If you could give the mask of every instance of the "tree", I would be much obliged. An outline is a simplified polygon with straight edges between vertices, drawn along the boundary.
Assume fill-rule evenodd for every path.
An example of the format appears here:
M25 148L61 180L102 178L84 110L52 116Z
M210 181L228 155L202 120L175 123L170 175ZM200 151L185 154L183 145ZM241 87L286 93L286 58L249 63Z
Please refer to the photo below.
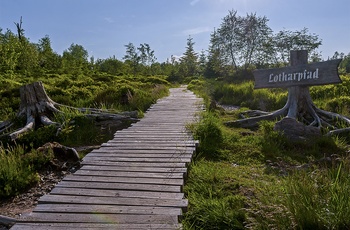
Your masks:
M275 34L274 39L275 54L276 60L275 58L275 63L282 63L282 65L287 65L289 62L289 52L292 50L307 50L312 61L318 61L319 55L316 50L322 43L317 34L310 34L307 28L303 28L302 30L298 31L282 30Z
M37 47L39 54L39 66L47 70L57 70L60 66L60 58L58 54L54 52L51 46L51 41L49 36L47 34L44 38L40 39L37 45Z
M62 65L64 70L68 73L73 71L75 73L79 73L87 69L88 63L88 51L84 49L84 47L80 45L72 43L70 47L66 50L63 52L62 59Z
M198 72L198 55L194 50L194 46L195 42L193 42L193 37L192 39L189 35L189 39L188 37L187 42L186 50L182 57L180 59L180 72L183 77L188 77L196 75Z
M123 58L126 62L127 63L131 65L133 72L134 75L136 75L139 66L140 60L141 59L137 52L137 51L134 45L131 42L127 45L125 45L126 49L126 53L124 57Z
M155 63L156 59L155 55L154 54L154 50L151 50L150 45L146 43L142 44L140 44L140 46L136 49L140 52L140 56L139 54L141 64L143 64L145 66L150 66Z
M269 50L266 49L267 45L271 39L272 31L267 24L268 20L266 17L260 17L255 14L247 14L245 17L237 15L237 11L230 10L228 15L224 17L220 27L212 34L211 39L210 52L213 57L219 58L224 65L230 65L234 70L238 71L239 67L243 67L245 71L252 65L260 64L266 62L266 54Z
M143 66L145 71L154 74L154 69L153 69L156 58L154 54L154 50L151 50L150 45L146 43L142 44L139 44L141 45L137 48L139 52L140 61Z
M20 54L20 43L18 37L14 36L16 35L9 30L8 30L4 33L3 34L1 28L0 31L0 71L4 73L4 72L11 71L15 71L17 64L18 66L18 61Z
M241 20L239 39L240 37L242 45L240 50L241 56L241 61L243 64L244 70L247 70L250 65L260 63L265 61L263 57L265 56L266 49L266 45L270 40L272 34L272 30L270 28L267 24L268 20L265 16L263 17L259 17L255 14L250 14Z
M220 43L216 41L217 37L217 33L214 29L214 31L211 35L210 45L209 46L207 62L206 69L204 75L208 78L219 77L224 74L224 64L221 57L222 57L224 52L223 51L220 47Z
M309 53L309 60L315 61L319 61L321 55L315 50L322 44L317 35L309 33L307 28L297 31L283 30L274 35L272 30L268 25L268 19L264 16L262 17L252 13L245 16L238 16L237 11L231 10L223 19L219 28L215 30L211 35L209 50L207 75L218 74L222 74L226 75L233 70L237 72L241 70L245 73L252 68L265 68L274 65L286 65L289 61L289 50L306 49Z
M108 58L103 60L99 59L96 61L96 65L99 71L115 75L117 75L121 74L125 71L125 67L123 62L115 58L115 56Z

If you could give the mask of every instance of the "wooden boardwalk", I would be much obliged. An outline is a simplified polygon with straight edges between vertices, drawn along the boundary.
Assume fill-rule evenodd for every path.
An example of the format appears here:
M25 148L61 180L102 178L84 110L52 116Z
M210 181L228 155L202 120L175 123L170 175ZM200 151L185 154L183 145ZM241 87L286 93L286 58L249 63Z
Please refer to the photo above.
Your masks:
M46 229L129 229L181 229L179 221L182 214L187 208L187 202L182 191L187 170L186 166L191 160L192 155L195 150L196 143L186 131L185 126L194 120L194 116L200 109L201 99L197 98L193 93L182 88L170 89L170 95L160 100L150 108L142 119L127 129L116 132L114 138L89 154L83 159L82 168L73 174L66 177L48 194L41 197L37 206L31 213L22 217L20 222L13 226L11 230Z

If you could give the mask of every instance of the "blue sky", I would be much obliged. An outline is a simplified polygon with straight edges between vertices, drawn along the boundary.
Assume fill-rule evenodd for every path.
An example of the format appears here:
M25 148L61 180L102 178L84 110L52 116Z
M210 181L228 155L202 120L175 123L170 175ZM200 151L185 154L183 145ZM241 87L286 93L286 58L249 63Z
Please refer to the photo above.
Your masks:
M17 31L13 22L19 22L21 15L23 19L22 26L25 30L25 35L33 42L37 42L46 35L50 36L53 49L60 54L73 43L81 45L88 51L90 56L104 59L114 55L120 60L125 54L125 45L130 42L137 46L141 43L147 43L154 51L159 62L163 62L172 55L179 56L185 52L187 38L191 36L195 42L194 49L199 52L208 48L210 34L215 28L219 27L223 17L227 15L229 10L237 10L240 15L256 12L260 16L266 16L269 20L268 24L275 33L283 29L292 30L299 30L305 27L312 33L318 34L324 43L319 50L325 59L336 51L350 54L350 0L345 0L0 0L0 27L4 30L8 28L14 32Z

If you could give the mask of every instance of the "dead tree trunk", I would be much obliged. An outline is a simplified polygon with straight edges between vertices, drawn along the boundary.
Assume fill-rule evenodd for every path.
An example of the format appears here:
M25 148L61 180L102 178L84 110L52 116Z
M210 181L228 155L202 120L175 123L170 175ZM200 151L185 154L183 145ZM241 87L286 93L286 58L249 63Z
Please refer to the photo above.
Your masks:
M275 120L284 117L291 118L296 121L297 120L303 123L308 126L312 126L320 129L325 126L334 130L329 132L328 134L338 133L342 131L348 131L350 128L340 129L336 127L335 123L341 121L350 127L350 119L344 116L337 114L325 111L320 109L315 106L312 100L308 86L292 86L288 88L288 98L286 103L283 108L273 112L266 114L266 112L261 112L259 116L233 121L227 122L226 125L235 127L252 128L257 127L259 122L263 120ZM305 64L307 64L307 51L303 50L297 51L291 51L291 66L295 66ZM254 111L255 116L257 111ZM246 113L249 114L249 111Z
M78 110L82 112L86 115L97 119L99 118L105 120L136 120L137 113L133 112L126 112L119 114L111 113L97 109L89 108L76 108L59 104L50 99L45 90L42 82L34 82L34 83L25 85L20 88L20 106L18 116L26 117L26 125L23 127L9 134L8 134L11 138L13 140L17 139L20 135L34 129L37 122L43 125L55 125L59 128L61 124L54 122L49 118L55 113L63 113L58 108L63 106L69 108ZM6 132L13 124L9 121L5 121L0 124L0 133Z
M10 134L12 140L16 139L19 135L35 128L35 123L37 119L44 125L59 125L58 123L51 121L48 117L54 113L59 111L55 106L56 103L49 98L41 82L34 82L34 83L22 86L20 89L20 98L21 100L19 112L18 116L25 116L27 120L26 125L22 128Z

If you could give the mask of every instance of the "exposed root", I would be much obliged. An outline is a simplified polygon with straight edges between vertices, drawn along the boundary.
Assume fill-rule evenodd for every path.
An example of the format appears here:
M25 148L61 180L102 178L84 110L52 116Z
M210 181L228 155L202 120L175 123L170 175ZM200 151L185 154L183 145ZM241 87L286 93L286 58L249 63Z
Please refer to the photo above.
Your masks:
M286 115L287 111L288 111L287 108L283 108L281 109L265 115L254 117L232 121L226 122L225 125L231 127L254 128L257 127L259 122L263 120L274 120Z
M35 125L35 118L31 115L27 117L27 124L22 128L14 132L9 135L12 141L17 139L19 136L20 135L34 129Z
M5 122L1 122L0 125L0 133L2 133L9 129L9 128L13 126L13 123L9 121L3 121Z
M230 121L225 123L226 126L231 127L253 128L255 128L257 127L259 122L263 120L269 120L269 121L277 119L286 115L288 111L289 107L289 102L287 102L285 106L283 108L270 113L266 112L265 113L267 114L260 116L247 118L234 121ZM244 112L247 114L249 114L249 112Z

